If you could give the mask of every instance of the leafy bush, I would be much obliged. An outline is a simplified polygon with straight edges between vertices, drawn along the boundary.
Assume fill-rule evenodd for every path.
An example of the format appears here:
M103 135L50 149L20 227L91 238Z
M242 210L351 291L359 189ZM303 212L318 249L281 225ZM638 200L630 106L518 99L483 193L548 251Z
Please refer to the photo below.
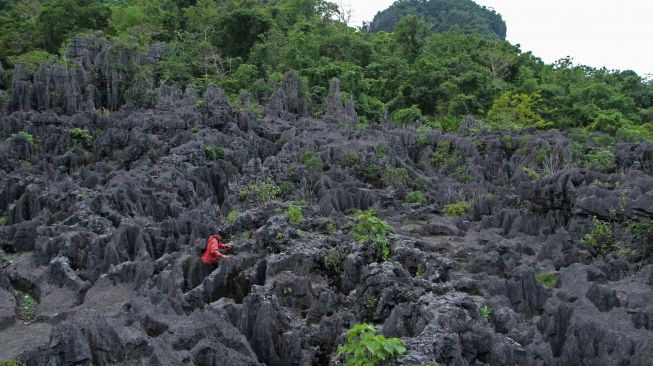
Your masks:
M292 205L294 206L290 206L285 212L284 215L288 218L290 223L295 226L300 225L303 221L303 215L302 208L297 206Z
M419 122L422 117L422 113L417 105L412 105L411 107L397 110L393 112L390 116L390 120L394 123L402 126L413 123Z
M444 211L446 215L451 216L462 216L466 214L472 206L467 202L462 201L456 203L447 205L444 207Z
M41 50L35 49L21 55L9 57L8 61L10 65L16 66L19 64L24 64L27 72L30 75L34 74L37 70L40 64L43 62L50 60L55 56L45 51Z
M24 365L21 361L14 359L6 359L0 363L0 366L22 366Z
M458 168L460 163L461 157L460 153L457 151L450 152L451 148L451 145L449 141L442 141L437 144L436 150L433 154L431 158L431 164L435 167L439 167L443 168L448 172L454 172Z
M582 238L581 243L584 245L593 247L599 254L604 256L614 251L617 247L613 232L608 223L600 220L593 216L593 229Z
M211 160L215 160L217 157L217 155L215 151L211 145L207 144L205 144L204 147L204 152L207 159Z
M328 252L324 259L324 263L327 269L334 273L339 273L342 263L344 259L344 255L340 249L336 248L331 248Z
M387 168L384 172L382 178L383 181L386 186L391 186L397 188L404 187L407 183L409 178L408 171L402 167L397 168Z
M231 225L234 223L238 215L238 213L235 209L231 211L228 214L226 219L228 224Z
M17 134L13 134L12 133L11 138L15 138L19 136L24 138L29 142L32 144L34 144L34 139L32 135L25 131L21 131Z
M494 130L518 130L532 126L542 129L552 127L553 124L544 120L540 115L538 106L541 102L541 95L538 93L527 94L508 91L500 96L494 103L488 113L489 123L490 128Z
M588 164L587 162L588 167L593 167L602 171L611 171L616 168L614 151L610 148L604 147L602 148L596 148L591 151L587 154Z
M641 259L647 260L649 259L653 259L653 221L645 219L641 219L633 223L629 224L626 228L628 232L632 237L635 251L634 254Z
M422 206L426 205L428 201L427 200L426 196L422 192L418 191L413 191L406 196L405 201L406 203L413 204L418 204Z
M556 286L558 279L557 275L554 273L538 273L535 275L536 281L537 281L547 288L553 288Z
M263 181L257 181L251 184L246 188L240 191L241 198L245 198L251 195L255 195L260 203L265 204L270 202L280 196L282 192L280 188L275 184L269 180Z
M386 338L381 335L377 335L373 326L369 324L364 323L354 325L347 333L347 344L338 347L337 353L337 357L347 359L343 366L361 366L390 365L395 358L406 353L406 349L402 340L398 338Z
M422 177L418 177L413 181L412 185L415 190L419 191L424 192L427 190L428 184L428 180Z
M307 169L313 173L318 173L323 171L324 165L322 161L313 151L309 151L302 154L299 159L299 162L305 165Z
M533 180L538 180L540 179L540 175L534 170L530 168L526 167L523 167L522 170L525 173Z
M70 139L73 144L78 144L84 146L88 146L92 140L92 136L88 130L84 128L72 128L69 132Z
M354 217L355 223L352 228L351 233L353 237L357 242L371 244L381 249L381 260L388 260L390 252L387 236L392 229L387 223L376 216L376 213L373 209L366 212L360 212Z
M31 321L34 317L35 310L38 305L37 301L29 294L20 291L16 291L17 306L18 308L17 315L20 320L26 321Z

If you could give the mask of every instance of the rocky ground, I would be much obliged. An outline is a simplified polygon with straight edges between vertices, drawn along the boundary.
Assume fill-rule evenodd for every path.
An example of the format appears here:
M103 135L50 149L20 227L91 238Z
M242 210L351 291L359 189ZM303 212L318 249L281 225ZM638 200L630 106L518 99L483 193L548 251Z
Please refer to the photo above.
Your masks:
M568 132L489 133L475 119L464 120L459 133L396 128L386 123L361 128L351 103L342 97L337 80L333 80L321 119L309 117L298 79L289 73L261 113L248 109L247 96L231 104L221 90L211 87L203 94L163 87L156 90L156 108L110 105L112 112L96 108L99 98L120 104L107 81L106 88L88 86L84 75L62 74L58 66L43 65L33 78L14 72L11 104L0 118L0 259L0 360L17 357L29 365L333 365L335 350L352 324L363 322L375 324L383 335L405 339L408 352L397 365L600 365L649 365L653 357L653 270L644 248L653 241L652 234L630 235L626 223L650 223L653 216L653 144L616 143L616 168L600 170L581 162L573 152L575 138ZM375 248L355 241L350 234L353 210L372 209L392 226L389 260L381 261ZM203 265L199 259L208 235L224 229L234 246L229 259L215 266ZM611 224L620 249L608 254L580 242L593 228L593 217ZM72 45L73 59L100 74L111 73L100 66L102 44ZM469 212L457 218L446 214L445 206L456 202L470 202ZM422 191L428 201L424 205L404 203L410 191ZM291 223L286 212L289 207L302 207L302 220ZM492 309L488 316L481 315L482 306ZM591 141L581 146L590 152Z

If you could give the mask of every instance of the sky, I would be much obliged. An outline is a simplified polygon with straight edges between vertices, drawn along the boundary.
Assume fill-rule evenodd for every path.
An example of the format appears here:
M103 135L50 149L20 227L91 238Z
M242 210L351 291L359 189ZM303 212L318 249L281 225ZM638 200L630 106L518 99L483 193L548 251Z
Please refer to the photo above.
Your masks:
M520 44L522 51L532 51L534 55L549 63L570 55L576 64L622 70L631 69L643 76L653 76L653 0L475 0L478 4L493 8L502 15L508 29L507 38L512 44ZM390 6L395 0L343 0L339 2L351 8L352 14L351 25L359 26L364 21L371 21L376 13Z

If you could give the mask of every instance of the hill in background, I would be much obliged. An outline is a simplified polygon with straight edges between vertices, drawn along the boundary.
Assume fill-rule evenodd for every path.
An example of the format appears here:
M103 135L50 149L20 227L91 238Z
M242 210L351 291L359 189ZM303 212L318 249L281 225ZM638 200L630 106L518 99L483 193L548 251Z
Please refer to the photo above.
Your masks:
M387 9L377 13L369 28L373 31L380 31L393 32L400 19L404 16L413 14L424 18L427 23L432 26L432 31L439 32L449 31L453 27L458 27L466 33L478 32L483 35L494 38L505 40L507 28L500 14L491 9L479 5L470 0L399 0Z

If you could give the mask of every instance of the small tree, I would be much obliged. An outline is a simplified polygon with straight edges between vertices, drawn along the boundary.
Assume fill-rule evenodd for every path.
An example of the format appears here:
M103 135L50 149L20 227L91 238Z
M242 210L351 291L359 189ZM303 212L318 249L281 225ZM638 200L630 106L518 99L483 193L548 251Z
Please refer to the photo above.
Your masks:
M387 233L393 229L387 223L376 216L376 213L373 209L366 212L360 212L355 218L355 223L351 230L351 234L356 241L360 243L367 243L380 248L381 252L380 256L383 261L387 260L390 254L390 250L387 238Z
M541 95L537 92L530 94L507 92L499 97L493 104L491 108L488 112L488 117L490 121L490 128L497 130L517 130L532 126L542 129L553 127L553 124L544 120L539 114L540 110L538 107L541 101Z

